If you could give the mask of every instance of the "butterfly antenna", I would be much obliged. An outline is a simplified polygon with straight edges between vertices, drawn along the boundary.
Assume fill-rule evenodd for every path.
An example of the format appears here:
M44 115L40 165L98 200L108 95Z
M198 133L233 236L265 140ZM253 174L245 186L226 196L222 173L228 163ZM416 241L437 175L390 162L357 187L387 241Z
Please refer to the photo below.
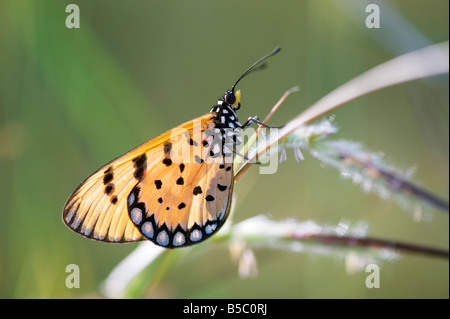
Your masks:
M269 53L263 57L261 58L248 68L238 79L232 87L230 91L235 92L235 88L239 81L252 71L256 70L255 67L265 60L279 52L281 49L281 47L277 46L276 48ZM258 69L263 68L267 65L264 64L259 67L258 68Z

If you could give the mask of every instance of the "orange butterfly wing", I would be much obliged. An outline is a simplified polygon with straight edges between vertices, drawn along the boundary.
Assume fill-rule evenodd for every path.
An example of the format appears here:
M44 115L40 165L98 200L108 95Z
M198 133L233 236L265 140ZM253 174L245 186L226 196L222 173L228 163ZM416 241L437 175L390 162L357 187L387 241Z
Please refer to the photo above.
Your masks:
M92 239L109 242L130 242L148 239L161 246L171 248L185 246L197 243L207 238L219 229L228 215L234 181L232 163L232 155L224 153L222 147L215 143L216 139L210 133L215 127L212 112L183 124L133 149L102 167L83 182L67 200L63 213L63 221L70 228L80 234Z

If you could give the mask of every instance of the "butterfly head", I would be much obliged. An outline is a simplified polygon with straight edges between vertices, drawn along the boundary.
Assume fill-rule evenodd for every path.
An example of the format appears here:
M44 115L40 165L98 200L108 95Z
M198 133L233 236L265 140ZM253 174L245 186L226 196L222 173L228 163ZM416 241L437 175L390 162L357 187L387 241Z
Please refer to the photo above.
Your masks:
M230 106L235 110L239 109L240 107L240 103L241 91L239 90L235 92L231 90L228 90L225 94L223 99L224 103L228 104Z

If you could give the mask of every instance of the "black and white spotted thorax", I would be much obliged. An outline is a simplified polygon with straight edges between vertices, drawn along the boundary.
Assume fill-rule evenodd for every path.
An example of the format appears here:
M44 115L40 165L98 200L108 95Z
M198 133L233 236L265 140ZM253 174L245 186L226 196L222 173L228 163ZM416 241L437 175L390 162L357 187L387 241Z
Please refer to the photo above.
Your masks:
M228 90L224 95L223 99L219 99L216 105L212 107L210 111L213 115L214 128L213 131L214 138L212 144L219 143L223 155L233 158L233 154L235 151L237 145L241 144L242 140L240 135L244 126L239 121L238 116L236 111L240 108L240 100L241 94L240 90L236 91L232 90Z
M229 128L234 129L241 128L243 124L239 123L238 116L235 109L230 105L226 103L222 100L219 100L215 106L209 111L214 113L213 118L217 128L222 128L226 129Z

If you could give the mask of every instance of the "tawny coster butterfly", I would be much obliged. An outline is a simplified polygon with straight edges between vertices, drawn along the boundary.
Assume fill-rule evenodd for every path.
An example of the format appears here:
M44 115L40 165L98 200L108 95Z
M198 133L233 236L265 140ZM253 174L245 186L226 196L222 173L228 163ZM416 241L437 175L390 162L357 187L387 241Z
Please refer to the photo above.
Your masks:
M183 247L198 243L208 238L220 229L229 214L234 183L233 159L237 152L235 148L240 136L235 134L253 122L263 124L255 117L250 119L243 124L239 123L236 111L240 108L241 92L234 90L239 81L263 61L280 51L279 46L260 59L244 72L234 84L208 113L178 126L167 132L135 148L106 164L81 183L64 205L63 221L72 230L91 239L107 242L130 242L149 240L158 245L167 248Z

